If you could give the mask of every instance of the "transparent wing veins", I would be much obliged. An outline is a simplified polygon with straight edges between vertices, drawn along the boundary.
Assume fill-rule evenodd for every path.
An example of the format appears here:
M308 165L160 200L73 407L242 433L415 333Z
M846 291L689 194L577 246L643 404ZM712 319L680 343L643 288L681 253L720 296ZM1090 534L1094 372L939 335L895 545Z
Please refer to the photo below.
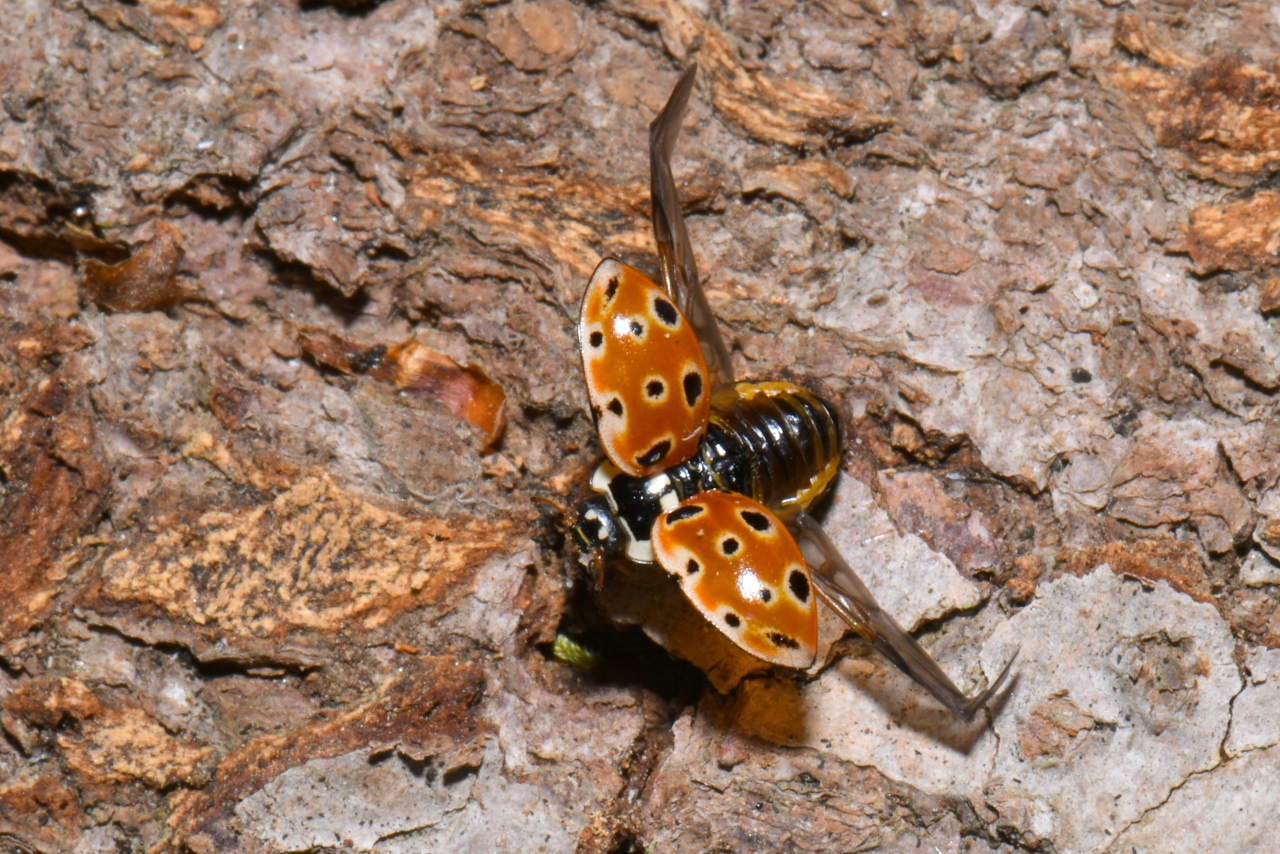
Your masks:
M923 647L879 606L871 592L840 554L818 523L806 514L799 514L791 523L790 527L811 569L815 589L822 600L857 633L871 642L878 651L924 688L945 707L965 721L971 721L1004 684L1017 655L1016 651L994 681L983 691L971 698L963 694Z
M676 302L693 327L701 345L713 388L733 381L730 356L700 284L695 260L671 169L671 160L697 73L697 64L692 64L682 75L663 109L650 125L650 163L652 222L659 256L661 286Z

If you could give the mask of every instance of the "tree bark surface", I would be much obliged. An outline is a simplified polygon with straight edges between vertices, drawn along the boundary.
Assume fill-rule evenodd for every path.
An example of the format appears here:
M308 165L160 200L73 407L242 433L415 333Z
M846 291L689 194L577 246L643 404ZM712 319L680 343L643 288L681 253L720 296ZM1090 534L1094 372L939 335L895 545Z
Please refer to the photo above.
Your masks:
M1268 851L1280 802L1280 189L1280 20L1270 2L823 0L819 2L336 2L12 0L0 51L0 852L548 851ZM612 566L596 577L565 547L564 523L599 457L574 342L578 301L594 266L606 256L657 272L648 214L647 125L692 61L702 68L674 165L700 272L741 377L812 377L850 416L843 475L821 521L879 599L967 691L982 688L1019 649L1014 678L988 716L964 726L826 614L820 663L807 673L778 672L734 650L654 567Z

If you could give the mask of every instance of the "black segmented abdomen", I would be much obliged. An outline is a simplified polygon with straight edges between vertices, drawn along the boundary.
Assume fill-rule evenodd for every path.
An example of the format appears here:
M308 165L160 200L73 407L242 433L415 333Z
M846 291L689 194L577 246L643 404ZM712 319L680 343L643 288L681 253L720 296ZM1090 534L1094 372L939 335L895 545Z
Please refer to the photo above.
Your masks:
M711 425L699 453L720 488L745 494L780 513L794 512L806 509L826 492L838 471L842 448L840 419L834 407L807 389L788 383L740 383L717 390L711 401Z

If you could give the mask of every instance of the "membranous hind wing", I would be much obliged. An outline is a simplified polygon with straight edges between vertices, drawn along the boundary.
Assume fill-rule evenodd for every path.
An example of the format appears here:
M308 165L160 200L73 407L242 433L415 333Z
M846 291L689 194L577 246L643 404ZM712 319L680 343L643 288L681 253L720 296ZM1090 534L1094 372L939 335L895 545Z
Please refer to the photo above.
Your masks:
M1009 661L996 679L982 692L972 697L963 694L923 647L879 606L871 592L843 558L819 524L804 512L791 521L791 531L811 570L811 576L818 596L857 632L872 643L878 651L924 688L945 707L964 720L970 721L1003 685L1016 655Z
M695 63L688 68L678 82L664 108L650 125L650 159L652 222L659 256L661 285L672 297L693 326L702 348L713 388L734 381L730 356L700 284L695 260L671 169L671 160L698 68Z

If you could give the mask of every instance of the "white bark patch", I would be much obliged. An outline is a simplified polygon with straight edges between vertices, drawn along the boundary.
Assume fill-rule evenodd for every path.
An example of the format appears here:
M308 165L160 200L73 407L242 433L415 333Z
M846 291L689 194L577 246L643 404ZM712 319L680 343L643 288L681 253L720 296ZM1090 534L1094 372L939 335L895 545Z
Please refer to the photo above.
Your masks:
M1280 748L1273 747L1266 750L1251 752L1231 761L1212 773L1193 777L1163 804L1121 835L1110 849L1117 852L1142 851L1208 851L1261 852L1274 850L1278 793L1280 789Z
M1112 843L1118 833L1168 798L1190 775L1215 768L1231 714L1231 701L1242 685L1232 657L1234 642L1227 624L1212 605L1198 603L1160 583L1150 587L1117 577L1104 566L1084 578L1062 577L1041 588L1037 600L995 631L982 656L984 670L993 677L1015 648L1022 647L1015 680L1006 705L993 724L999 743L992 772L982 784L985 801L1032 842L1050 838L1059 852L1096 851Z
M985 597L979 587L962 576L947 557L930 549L923 540L913 534L899 534L888 514L877 505L867 486L851 476L839 478L829 511L822 519L822 525L847 562L864 580L882 607L906 629L911 630L927 620L937 619L955 611L969 609L981 603Z
M1254 649L1246 658L1245 667L1249 674L1248 682L1233 704L1231 727L1225 746L1228 756L1236 757L1248 751L1271 747L1280 743L1280 650Z

